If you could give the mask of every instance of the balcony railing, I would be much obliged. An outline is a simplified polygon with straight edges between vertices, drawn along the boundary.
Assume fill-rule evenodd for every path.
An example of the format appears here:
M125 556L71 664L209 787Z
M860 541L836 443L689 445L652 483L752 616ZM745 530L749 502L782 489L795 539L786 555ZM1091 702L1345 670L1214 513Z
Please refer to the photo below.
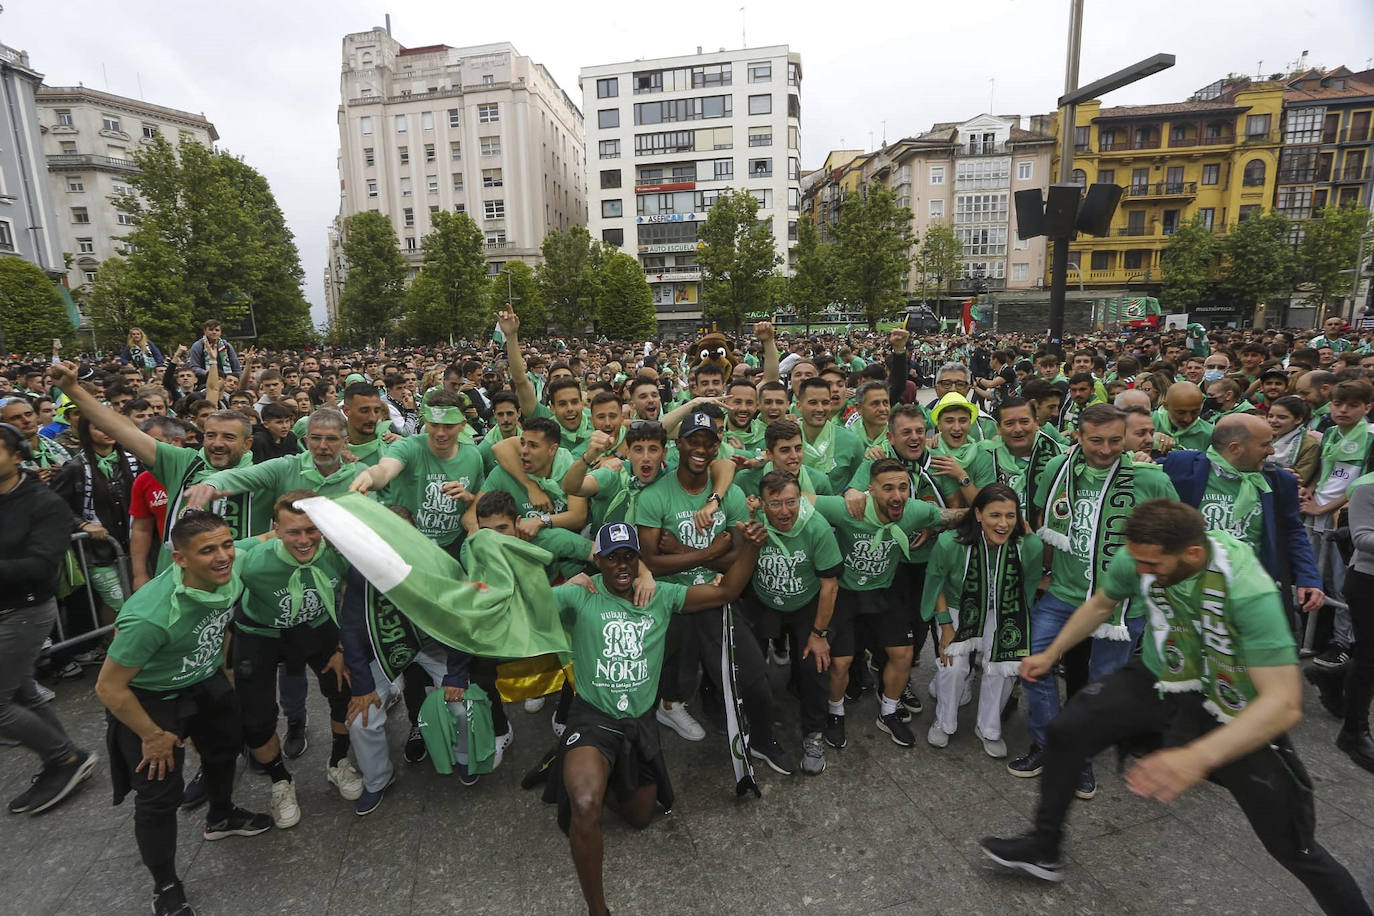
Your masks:
M136 172L140 169L134 160L90 154L68 154L50 154L46 158L49 169L64 169L83 168L110 169L120 171Z
M1141 226L1127 226L1125 227L1120 227L1116 230L1116 234L1120 236L1125 236L1140 237L1151 236L1155 234L1151 227Z
M1234 145L1235 136L1229 133L1220 135L1208 135L1184 137L1171 137L1168 144L1169 148L1180 148L1217 145Z
M1341 170L1339 176L1336 180L1344 182L1361 181L1366 181L1371 179L1371 169L1367 167L1357 167L1347 167Z
M1010 151L1007 142L963 144L955 148L955 155L963 157L974 156L1005 155Z
M1245 187L1262 187L1266 181L1265 176L1261 175L1259 176L1247 176L1243 177L1242 184Z
M1371 138L1371 132L1368 124L1361 128L1352 128L1348 127L1340 130L1336 137L1334 142L1339 143L1363 143L1368 142ZM1324 138L1323 142L1331 142Z
M1163 181L1152 183L1128 185L1125 190L1125 197L1157 197L1180 196L1195 196L1197 189L1197 181L1180 182Z

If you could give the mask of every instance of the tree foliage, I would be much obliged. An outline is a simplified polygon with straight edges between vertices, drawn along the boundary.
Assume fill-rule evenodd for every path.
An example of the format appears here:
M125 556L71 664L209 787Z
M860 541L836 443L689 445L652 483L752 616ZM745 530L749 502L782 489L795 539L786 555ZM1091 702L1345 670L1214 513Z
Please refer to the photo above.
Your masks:
M480 336L486 326L494 324L495 312L490 301L490 286L484 254L484 235L466 213L440 211L432 216L432 230L422 239L424 264L408 290L405 330L412 339L425 343L432 343L451 337Z
M895 192L885 185L872 185L864 193L851 195L843 202L839 220L833 230L836 245L835 272L843 297L853 309L862 311L870 327L876 329L877 322L896 314L903 307L905 279L909 270L914 237L910 228L912 219L910 209L897 206Z
M657 324L652 292L638 259L621 251L613 251L600 269L600 305L597 321L597 329L600 334L613 340L645 340L655 335Z
M1179 226L1169 240L1161 254L1160 264L1162 273L1161 297L1171 312L1187 311L1201 302L1214 280L1218 251L1215 235L1199 215Z
M1339 301L1350 292L1352 284L1350 276L1341 273L1354 267L1359 254L1359 240L1370 224L1370 211L1362 207L1352 206L1336 208L1329 207L1317 212L1312 219L1304 224L1304 236L1299 251L1299 276L1313 284L1313 298L1323 306Z
M936 224L928 229L915 252L912 265L917 293L923 298L932 297L938 299L943 296L951 280L957 276L963 255L963 246L951 227Z
M761 221L758 217L759 203L751 193L742 189L722 190L699 232L700 246L698 260L703 272L701 300L705 317L737 333L752 313L768 307L769 279L782 259L777 252L770 218Z
M579 332L591 325L597 318L599 295L600 269L612 250L592 238L585 227L575 226L565 231L553 231L544 240L540 248L544 259L535 272L546 308L548 321L559 331L570 334Z
M796 314L796 322L805 326L808 333L812 324L836 298L835 258L834 245L821 240L819 231L810 219L801 219L798 223L797 240L792 249L795 266L794 274L786 284L785 301Z
M339 301L339 337L347 343L358 344L386 336L402 315L406 297L405 283L408 270L405 258L399 250L396 235L389 218L380 212L366 211L352 215L345 220L342 248L346 274Z
M521 322L521 333L532 337L544 335L548 321L548 309L534 269L523 261L513 260L506 263L501 272L491 279L489 297L493 310L499 310L509 300Z
M1293 273L1298 263L1288 238L1289 223L1282 214L1271 211L1263 215L1241 220L1227 235L1222 247L1221 289L1232 302L1253 311L1254 307L1269 298L1283 295L1293 289Z
M39 267L18 258L0 258L0 326L4 333L4 351L12 353L51 353L51 341L55 338L72 339L73 328L56 285Z

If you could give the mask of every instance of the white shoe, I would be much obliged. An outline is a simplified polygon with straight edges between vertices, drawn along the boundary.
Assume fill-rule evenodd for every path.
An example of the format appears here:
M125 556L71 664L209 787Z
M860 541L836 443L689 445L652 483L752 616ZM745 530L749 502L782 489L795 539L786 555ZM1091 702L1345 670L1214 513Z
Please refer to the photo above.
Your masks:
M506 733L495 738L495 749L492 767L493 771L501 765L506 750L513 742L513 726L509 725Z
M528 713L535 713L541 711L545 704L545 696L541 696L526 699L523 704L524 710Z
M982 743L984 751L990 757L997 759L1001 759L1007 757L1008 751L1005 741L1001 739L991 739L984 737L975 727L975 733Z
M769 658L774 666L785 667L790 664L790 652L783 648L780 650L781 643L777 642L770 642L769 649Z
M679 702L671 704L666 710L662 703L657 704L656 713L656 718L658 722L671 728L687 741L702 741L705 737L705 730L695 718L688 713L684 703Z
M337 788L342 798L349 801L355 801L361 796L364 787L361 775L348 758L344 758L338 765L327 769L327 780Z
M562 738L566 731L567 726L566 723L560 723L557 719L557 712L556 710L551 720L553 731L558 738Z
M272 818L274 826L278 829L290 828L300 822L301 812L297 800L294 783L288 779L272 783L271 798L269 805L269 813Z
M942 729L938 723L932 723L927 734L927 740L930 745L937 748L944 748L948 745L950 736Z

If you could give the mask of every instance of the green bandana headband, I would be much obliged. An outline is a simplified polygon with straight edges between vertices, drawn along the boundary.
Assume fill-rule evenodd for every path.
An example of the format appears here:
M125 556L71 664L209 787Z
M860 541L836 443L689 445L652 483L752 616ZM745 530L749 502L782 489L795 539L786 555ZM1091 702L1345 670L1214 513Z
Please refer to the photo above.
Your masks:
M316 565L326 550L324 543L318 545L314 555L308 563L302 564L298 562L284 543L278 538L273 538L272 548L276 557L282 562L292 568L287 587L290 600L289 621L294 621L303 607L304 599L303 571L308 570L312 578L312 584L321 602L332 619L336 619L333 586L328 575Z
M458 425L466 422L466 418L461 408L456 406L447 406L425 405L423 412L425 423Z

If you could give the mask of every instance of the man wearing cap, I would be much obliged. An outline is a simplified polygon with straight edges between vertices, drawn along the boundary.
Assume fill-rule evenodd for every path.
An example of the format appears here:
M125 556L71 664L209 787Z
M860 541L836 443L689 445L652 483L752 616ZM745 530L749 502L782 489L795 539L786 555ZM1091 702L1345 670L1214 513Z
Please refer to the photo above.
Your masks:
M930 469L949 504L971 505L982 487L996 481L997 468L992 454L981 448L969 435L979 415L979 408L958 392L951 392L943 396L931 412L939 437L932 449Z
M634 514L646 564L660 581L692 586L712 582L717 573L726 571L743 550L743 537L736 525L749 520L746 499L737 487L729 487L723 499L711 489L710 465L721 443L720 425L708 413L698 411L689 415L682 425L676 442L680 460L676 472L662 477L641 494ZM656 713L660 721L692 740L704 738L704 729L686 714L681 702L693 692L698 658L705 659L707 673L717 690L721 690L719 660L722 651L723 609L718 608L674 625L681 632L682 669L670 668L661 685L663 703ZM759 646L741 617L736 617L735 659L738 672L737 680L752 731L751 752L783 775L790 774L794 765L772 735L773 699ZM717 510L704 530L697 525L698 512L713 504Z
M642 554L636 527L626 523L610 523L599 530L596 545L597 574L553 589L564 624L570 635L577 690L561 750L561 779L550 782L559 792L559 823L568 833L574 865L590 914L607 914L602 872L602 815L609 788L615 797L611 805L633 828L644 828L652 817L655 799L670 811L673 799L653 712L668 630L675 613L705 612L720 627L717 609L739 596L748 582L766 534L761 524L750 522L730 529L738 544L719 584L660 581L652 599L643 608L633 605L634 581Z

